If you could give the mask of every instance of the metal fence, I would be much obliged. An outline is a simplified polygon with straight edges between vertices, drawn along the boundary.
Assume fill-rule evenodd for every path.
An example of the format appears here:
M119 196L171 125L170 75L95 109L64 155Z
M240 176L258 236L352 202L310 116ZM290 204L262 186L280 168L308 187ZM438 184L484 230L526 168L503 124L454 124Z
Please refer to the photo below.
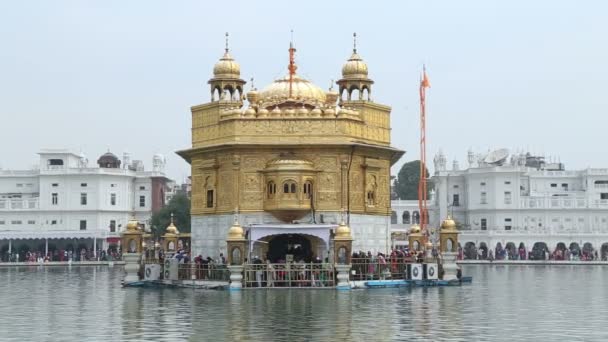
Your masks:
M220 281L229 281L230 275L229 271L225 265L215 264L206 264L188 263L178 264L178 280L197 280Z
M258 287L333 287L335 284L335 274L333 265L325 263L284 263L280 264L244 264L243 281L244 286L249 288Z
M407 264L411 264L414 260L408 257L397 258L385 260L362 258L353 258L351 262L352 267L351 268L350 280L356 281L373 280L404 279L407 277Z

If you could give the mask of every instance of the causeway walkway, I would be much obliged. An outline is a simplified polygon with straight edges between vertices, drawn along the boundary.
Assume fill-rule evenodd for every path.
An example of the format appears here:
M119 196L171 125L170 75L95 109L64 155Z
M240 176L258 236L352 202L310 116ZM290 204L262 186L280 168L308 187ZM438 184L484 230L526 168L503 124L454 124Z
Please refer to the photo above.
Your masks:
M548 260L496 260L492 261L486 260L460 260L456 262L461 265L473 264L486 265L565 265L608 265L608 261L574 261L566 260L562 261Z
M124 265L124 261L89 261L67 262L50 261L41 263L37 262L0 262L0 268L5 267L12 267L35 266L47 267L60 266L70 266L74 267L85 266L107 266Z

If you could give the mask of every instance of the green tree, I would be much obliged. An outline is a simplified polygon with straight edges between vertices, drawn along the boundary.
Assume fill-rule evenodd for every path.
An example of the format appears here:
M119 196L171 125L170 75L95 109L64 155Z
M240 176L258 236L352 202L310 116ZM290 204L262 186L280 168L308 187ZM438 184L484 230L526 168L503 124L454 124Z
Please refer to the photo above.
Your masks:
M158 237L164 234L166 228L170 223L172 213L174 215L173 219L175 225L181 233L191 233L191 225L190 210L191 206L190 199L184 194L177 194L160 210L151 217L151 227L154 235Z
M395 191L400 199L405 200L418 200L418 187L420 175L420 160L415 160L406 163L402 166L398 174L397 180L395 182ZM428 169L426 169L427 178L428 176ZM428 191L427 196L428 198Z

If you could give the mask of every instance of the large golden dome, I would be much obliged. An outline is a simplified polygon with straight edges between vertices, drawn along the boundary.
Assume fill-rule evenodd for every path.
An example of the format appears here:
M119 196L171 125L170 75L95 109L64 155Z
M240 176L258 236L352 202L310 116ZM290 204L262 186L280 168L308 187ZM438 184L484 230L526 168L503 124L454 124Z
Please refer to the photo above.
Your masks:
M326 93L320 88L307 80L302 78L297 75L294 75L291 83L291 97L290 94L290 80L289 76L276 80L258 93L258 100L261 106L266 108L286 102L291 101L306 104L315 107L324 104L326 100Z
M225 53L215 65L213 70L214 78L240 78L240 66L231 56L227 50Z
M342 69L342 74L344 79L368 79L368 67L367 65L358 54L354 51L352 55L344 65Z

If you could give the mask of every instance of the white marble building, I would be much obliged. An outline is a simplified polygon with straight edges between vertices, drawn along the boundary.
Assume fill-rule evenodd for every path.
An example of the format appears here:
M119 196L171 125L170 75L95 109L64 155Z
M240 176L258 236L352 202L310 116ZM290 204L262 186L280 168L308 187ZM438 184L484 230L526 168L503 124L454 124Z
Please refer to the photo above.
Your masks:
M110 244L116 244L119 239L119 232L133 215L146 225L154 211L160 209L164 204L167 178L164 173L165 161L161 155L155 155L153 159L153 169L145 172L142 161L131 161L130 154L124 153L122 161L109 152L101 156L94 167L90 166L85 156L72 153L66 150L44 150L39 153L40 157L38 169L16 171L8 170L0 170L0 255L5 256L9 251L13 252L25 249L42 251L41 250L71 248L76 249L83 246L90 249L107 249Z
M535 249L538 259L546 249L550 254L557 249L597 251L604 257L608 252L608 169L565 170L564 164L547 162L544 158L525 154L509 154L507 150L498 150L483 156L468 151L468 168L460 169L457 162L448 170L445 156L440 153L434 157L435 171L431 179L435 193L430 203L431 211L430 216L431 226L438 226L440 219L452 214L462 232L460 239L461 246L473 257L476 249L482 249L484 254L491 250L510 248L523 248L528 251Z

